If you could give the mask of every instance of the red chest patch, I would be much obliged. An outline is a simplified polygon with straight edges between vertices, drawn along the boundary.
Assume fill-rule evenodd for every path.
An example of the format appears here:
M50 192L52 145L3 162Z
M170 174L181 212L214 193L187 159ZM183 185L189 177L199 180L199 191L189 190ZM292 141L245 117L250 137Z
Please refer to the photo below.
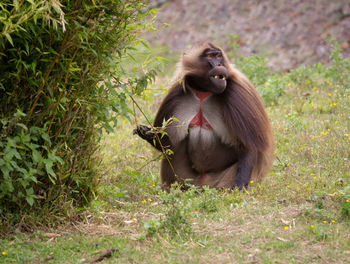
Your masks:
M192 90L195 95L200 101L200 106L198 112L195 117L191 120L189 127L192 128L197 127L201 127L205 129L211 130L212 129L210 125L206 119L204 117L202 113L201 106L202 101L206 99L212 93L208 92L200 92L193 90Z

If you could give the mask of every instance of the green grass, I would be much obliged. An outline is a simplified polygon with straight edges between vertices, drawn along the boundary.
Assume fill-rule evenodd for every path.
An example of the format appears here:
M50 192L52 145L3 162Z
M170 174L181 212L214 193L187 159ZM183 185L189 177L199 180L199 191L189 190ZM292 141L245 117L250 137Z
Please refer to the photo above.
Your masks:
M202 191L192 188L185 193L175 187L170 193L162 192L159 186L159 154L146 143L132 134L132 129L139 123L147 123L140 113L130 123L123 117L119 118L117 131L105 136L100 152L104 159L100 169L105 173L100 183L99 197L82 213L70 212L81 220L50 228L41 227L31 233L16 232L0 240L0 263L88 263L100 256L108 249L114 252L102 263L350 263L350 128L350 80L346 77L349 60L334 61L333 66L302 67L287 74L275 74L272 82L256 83L259 89L267 89L269 96L266 103L276 142L276 157L272 171L261 184L253 183L248 190L243 192L208 189ZM169 77L161 77L145 96L150 101L140 102L149 117L153 117L164 93L159 83L166 83ZM276 77L279 84L283 83L284 91L273 94Z

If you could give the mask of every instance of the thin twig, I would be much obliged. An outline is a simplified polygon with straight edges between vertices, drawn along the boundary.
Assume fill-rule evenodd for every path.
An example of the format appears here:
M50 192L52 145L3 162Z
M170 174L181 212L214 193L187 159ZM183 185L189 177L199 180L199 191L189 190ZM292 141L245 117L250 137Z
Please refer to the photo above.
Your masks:
M148 161L143 165L139 168L136 170L140 171L141 170L149 164L159 159L159 157L163 155L164 154L161 154L159 155L155 158L152 159Z

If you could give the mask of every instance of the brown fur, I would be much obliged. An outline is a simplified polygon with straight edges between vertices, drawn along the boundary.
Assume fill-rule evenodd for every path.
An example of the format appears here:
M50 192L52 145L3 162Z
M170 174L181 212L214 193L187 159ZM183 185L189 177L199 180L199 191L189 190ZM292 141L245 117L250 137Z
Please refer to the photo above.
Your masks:
M182 109L178 106L185 100L191 100L189 88L185 81L186 77L191 74L204 75L206 70L204 65L199 59L200 55L208 48L220 49L223 55L224 65L228 72L227 86L223 93L219 95L215 95L214 102L219 110L218 116L228 132L229 144L235 152L237 159L244 154L239 152L241 147L247 152L252 153L253 161L253 166L251 174L251 178L261 180L268 172L272 163L274 147L273 142L273 138L268 117L264 109L263 103L255 89L245 76L230 64L224 52L218 47L210 43L198 45L183 54L183 56L179 64L178 73L168 94L163 101L159 109L154 122L154 126L158 127L162 126L163 121L172 117ZM237 169L237 162L228 167L220 171L208 171L207 176L204 181L200 181L200 174L193 171L186 152L187 146L186 139L187 127L180 128L181 124L175 122L171 127L167 128L171 144L170 148L174 151L174 155L169 157L169 159L164 158L162 162L161 177L162 182L165 187L176 181L181 181L185 179L191 179L193 184L201 186L206 185L213 187L232 187ZM172 137L172 134L180 134L178 129L182 129L182 136ZM174 163L173 167L169 162ZM175 168L175 176L173 169Z

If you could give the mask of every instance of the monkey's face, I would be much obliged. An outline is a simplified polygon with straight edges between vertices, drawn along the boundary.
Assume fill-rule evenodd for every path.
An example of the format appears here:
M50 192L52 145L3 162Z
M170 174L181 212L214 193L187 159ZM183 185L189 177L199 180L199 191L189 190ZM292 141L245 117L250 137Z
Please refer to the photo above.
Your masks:
M211 92L215 94L219 94L226 90L228 73L224 64L224 58L221 50L213 47L207 47L199 56L190 58L185 55L184 60L185 68L188 69L186 76L186 81L191 88L201 91Z
M227 80L228 74L226 69L224 65L224 59L221 51L215 48L209 48L204 51L204 52L201 57L201 60L206 64L207 64L208 69L207 73L207 77L210 81L212 84L212 92L217 93L222 93L225 89L227 84Z

